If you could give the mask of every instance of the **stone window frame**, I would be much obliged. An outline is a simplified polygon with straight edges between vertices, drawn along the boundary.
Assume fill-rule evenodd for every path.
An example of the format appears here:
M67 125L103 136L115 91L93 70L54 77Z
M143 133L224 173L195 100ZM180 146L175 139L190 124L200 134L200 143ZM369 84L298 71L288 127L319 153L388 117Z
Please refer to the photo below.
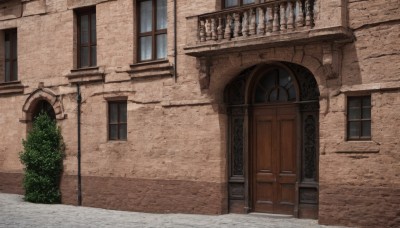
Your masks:
M87 6L89 7L79 8L74 10L76 21L76 63L77 69L92 68L97 66L97 25L96 21L97 19L96 10L96 6ZM81 17L83 16L88 16L88 43L86 44L81 44ZM89 49L87 59L88 57L88 65L83 66L82 63L81 55L82 51L81 49L83 48L86 47ZM93 14L95 18L94 24L95 38L94 42L92 42L92 36L91 32L93 24L91 17ZM92 48L95 48L96 52L93 60L92 55Z
M167 11L166 17L167 21L167 26L165 29L161 29L157 30L157 0L137 0L136 3L136 42L137 46L136 51L137 51L136 55L137 63L141 63L158 61L162 61L167 59L168 53L168 8ZM145 32L141 33L140 30L141 22L140 3L144 1L151 1L152 3L152 31L150 32ZM145 37L147 36L151 36L152 38L152 50L151 57L150 59L142 60L141 57L141 46L140 39L141 37ZM165 58L157 58L157 48L156 39L157 35L163 35L164 33L167 37L166 47L167 51ZM168 2L167 0L167 4L168 6Z
M372 98L371 94L367 93L360 93L362 94L347 95L346 98L346 137L347 141L371 141L372 139ZM358 129L359 133L358 137L350 136L350 124L351 122L355 122L359 123ZM368 123L369 121L369 132L370 132L369 136L363 136L362 133L363 123ZM356 109L360 111L360 115L361 117L357 119L353 118L350 117L351 111L351 109ZM357 100L360 102L360 106L355 108L354 107L350 108L350 100ZM369 107L369 118L364 118L363 115L363 109L368 109ZM369 98L369 105L364 105L363 103L365 98Z
M107 99L107 137L108 141L127 141L128 131L128 113L127 109L128 107L128 103L127 98L123 97L125 98L117 98ZM111 104L116 104L117 106L117 113L118 119L116 123L111 123L110 121L111 113ZM120 120L120 117L121 105L125 105L125 112L126 120L125 122ZM112 137L111 136L111 125L116 125L117 127L117 136L116 138ZM120 137L120 129L121 125L125 125L125 138Z

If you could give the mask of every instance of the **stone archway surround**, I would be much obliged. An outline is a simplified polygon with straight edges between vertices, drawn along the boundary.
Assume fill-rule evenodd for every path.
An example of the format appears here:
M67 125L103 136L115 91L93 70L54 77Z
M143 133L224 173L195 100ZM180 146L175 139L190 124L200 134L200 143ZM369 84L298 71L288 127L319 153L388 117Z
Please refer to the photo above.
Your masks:
M299 126L303 126L298 131L307 131L307 123L310 119L314 121L312 138L302 134L301 141L298 145L301 151L298 155L298 162L302 162L304 158L309 152L305 153L306 147L299 145L306 145L310 140L314 142L312 152L316 162L314 168L316 171L315 176L307 180L299 176L298 189L297 197L303 198L295 207L294 214L296 217L309 218L317 218L318 214L318 150L318 123L320 94L318 90L318 84L310 71L306 68L300 65L286 62L278 62L268 61L261 64L253 64L253 66L244 70L231 81L224 93L227 107L227 111L229 118L228 151L229 201L229 208L230 212L239 213L247 213L253 210L251 203L251 196L249 184L250 180L249 172L250 168L249 164L250 132L250 110L252 110L252 103L248 98L252 82L258 71L265 66L272 65L284 67L288 67L299 76L303 78L312 78L313 83L311 87L317 89L313 96L308 96L308 92L303 93L303 88L299 88L302 94L296 103L299 105ZM239 92L244 98L238 102L231 103L226 99L231 87L234 86L234 91L242 90L245 92ZM308 201L304 197L311 195L312 207L304 207L304 201ZM298 163L298 175L303 175L305 171L305 165ZM241 159L237 160L237 156L233 155L234 150L242 151ZM231 165L237 162L241 163L241 172L236 170L236 165ZM235 143L235 137L242 138L240 143ZM304 89L310 92L310 86L305 86ZM301 85L304 82L298 81Z
M24 123L28 123L32 121L32 118L33 112L37 104L40 100L44 100L46 101L52 106L56 116L56 119L59 120L65 119L66 115L65 115L60 96L50 89L46 88L39 88L30 94L26 100L22 108L22 114L20 120L20 122Z
M310 71L314 76L319 88L321 99L328 99L331 91L335 92L335 87L340 86L341 52L339 46L329 43L321 43L319 44L301 46L279 47L266 49L255 51L250 51L212 57L209 57L210 67L209 73L210 81L209 88L209 93L212 93L216 100L222 103L223 92L226 85L243 70L255 65L263 63L284 62L294 63L304 67ZM201 78L206 75L200 75Z

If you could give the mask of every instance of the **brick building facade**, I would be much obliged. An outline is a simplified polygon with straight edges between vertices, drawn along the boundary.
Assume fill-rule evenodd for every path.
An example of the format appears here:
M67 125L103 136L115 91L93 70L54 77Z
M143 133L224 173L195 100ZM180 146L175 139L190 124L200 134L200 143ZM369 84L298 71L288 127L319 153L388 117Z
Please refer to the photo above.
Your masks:
M63 204L77 204L78 147L77 118L77 86L81 93L81 151L82 205L87 206L146 212L219 214L261 212L287 214L302 218L318 218L319 223L358 226L394 227L400 225L400 116L400 0L353 1L349 0L291 0L287 1L225 0L188 1L184 0L2 0L0 4L0 115L0 192L22 193L23 168L18 157L22 149L21 140L25 138L35 114L42 109L54 114L67 146L61 185Z

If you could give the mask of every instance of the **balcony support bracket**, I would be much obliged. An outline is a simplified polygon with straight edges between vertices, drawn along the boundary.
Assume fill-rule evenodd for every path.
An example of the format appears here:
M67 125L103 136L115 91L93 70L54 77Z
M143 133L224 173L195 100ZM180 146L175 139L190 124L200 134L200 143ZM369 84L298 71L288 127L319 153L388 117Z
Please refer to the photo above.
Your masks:
M205 57L201 57L197 58L197 68L199 71L199 79L200 87L203 91L203 89L208 89L210 84L210 69L212 65L211 57L207 56L203 56Z
M326 76L327 74L328 79L333 79L338 78L339 74L340 74L339 70L341 66L340 67L341 59L341 51L338 45L330 43L327 43L323 45L323 65L325 73Z

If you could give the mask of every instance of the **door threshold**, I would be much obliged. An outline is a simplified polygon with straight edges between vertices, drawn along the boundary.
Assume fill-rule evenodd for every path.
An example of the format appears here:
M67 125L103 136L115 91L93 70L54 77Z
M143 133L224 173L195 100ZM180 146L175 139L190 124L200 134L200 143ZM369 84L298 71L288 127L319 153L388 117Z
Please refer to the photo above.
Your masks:
M287 219L294 218L294 216L292 215L280 214L264 213L256 212L252 212L248 214L250 215L260 217L272 218L281 219Z

